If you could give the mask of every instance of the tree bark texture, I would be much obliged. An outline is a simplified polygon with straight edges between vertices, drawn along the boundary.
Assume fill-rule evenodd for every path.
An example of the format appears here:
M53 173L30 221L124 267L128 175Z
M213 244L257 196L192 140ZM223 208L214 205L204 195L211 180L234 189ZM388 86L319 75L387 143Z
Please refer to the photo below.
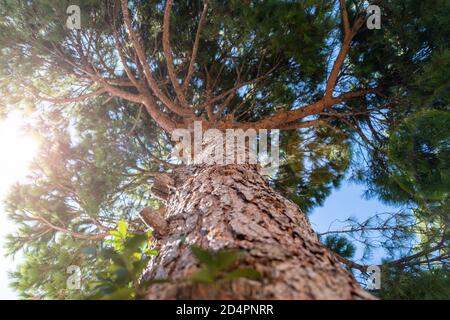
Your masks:
M170 192L164 217L168 225L168 233L158 240L159 255L153 258L144 274L143 279L170 279L170 282L151 285L145 295L145 299L373 299L370 294L361 289L351 273L335 260L331 252L320 243L307 218L296 205L273 190L255 165L218 165L214 166L192 166L178 171L175 180L175 187ZM263 276L260 281L242 278L222 284L218 287L202 284L193 284L189 279L199 268L199 264L189 249L192 244L210 250L232 249L246 252L238 263L240 267L251 267Z

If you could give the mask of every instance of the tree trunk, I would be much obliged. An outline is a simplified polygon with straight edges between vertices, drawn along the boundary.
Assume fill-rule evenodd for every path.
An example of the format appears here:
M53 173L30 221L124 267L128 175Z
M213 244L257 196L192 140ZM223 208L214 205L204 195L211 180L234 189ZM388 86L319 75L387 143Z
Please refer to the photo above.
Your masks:
M318 240L306 217L295 204L281 196L270 187L264 177L259 174L257 166L251 165L217 165L215 166L192 166L178 171L174 180L177 187L170 192L165 215L169 231L158 241L159 255L152 260L144 275L144 279L170 279L170 282L150 286L144 298L151 299L372 299L371 295L361 289L353 277ZM239 279L222 284L218 287L201 284L194 284L188 280L199 268L198 262L192 254L189 247L194 244L209 250L233 249L246 252L239 262L239 267L249 267L258 271L262 276L262 280Z

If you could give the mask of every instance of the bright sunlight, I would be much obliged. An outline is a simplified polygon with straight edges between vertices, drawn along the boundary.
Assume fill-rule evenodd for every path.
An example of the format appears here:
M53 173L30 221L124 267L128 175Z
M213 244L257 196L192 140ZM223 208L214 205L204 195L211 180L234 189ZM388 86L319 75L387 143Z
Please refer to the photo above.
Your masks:
M22 128L25 123L21 114L17 112L11 114L4 120L0 121L0 201L3 201L5 195L12 184L22 180L26 177L30 163L37 153L39 143L33 138L27 135ZM5 258L5 250L3 246L6 235L14 231L14 224L10 221L8 221L1 202L0 203L0 256L3 262L0 265L0 285L3 289L0 295L0 299L15 299L16 295L8 286L7 272L13 271L15 264L19 261L11 259L11 257Z
M4 193L12 183L22 180L26 176L29 164L36 154L38 149L38 144L36 140L26 134L22 129L24 122L23 118L20 113L13 113L6 119L0 122L0 148L1 152L0 161L0 194L2 197Z

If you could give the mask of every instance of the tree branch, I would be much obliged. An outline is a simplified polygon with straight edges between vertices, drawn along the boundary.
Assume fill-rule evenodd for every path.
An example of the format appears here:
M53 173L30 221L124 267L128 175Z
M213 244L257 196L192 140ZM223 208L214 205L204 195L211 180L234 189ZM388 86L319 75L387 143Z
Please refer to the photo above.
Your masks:
M189 117L193 115L192 111L181 107L177 105L172 101L163 93L159 87L159 85L153 77L143 49L132 27L131 20L128 10L128 4L127 0L121 0L122 13L129 37L136 51L137 56L140 63L143 68L144 75L151 89L157 98L164 104L173 112L181 116L187 116Z
M415 254L408 256L392 261L379 265L377 265L381 268L386 267L400 266L405 264L410 263L414 260L422 257L441 249L447 247L443 243L439 243L439 244L435 246L428 249L423 250ZM343 263L353 269L356 269L366 274L369 265L365 265L354 262L348 259L343 257L338 254L333 252L333 254L338 261ZM421 261L417 261L412 264L421 264Z
M182 89L178 81L174 66L173 58L173 54L170 45L170 19L172 4L172 0L167 0L164 14L163 23L163 48L166 60L167 69L168 71L169 77L178 99L184 108L189 108L188 104L185 97Z
M186 92L194 72L194 67L196 59L199 44L201 32L206 16L207 11L208 7L208 4L205 0L204 4L203 11L202 11L198 26L194 43L190 60L187 74L184 80L183 85L183 92Z
M109 233L101 233L93 235L88 235L75 232L72 231L62 227L57 226L53 224L44 218L39 216L34 218L42 222L54 230L57 231L67 234L75 238L81 239L84 240L100 240L110 235Z
M176 124L161 111L157 107L156 103L150 93L138 79L134 79L136 78L128 66L123 51L117 32L115 25L115 17L111 25L112 30L115 41L116 48L118 52L121 62L127 75L129 79L137 89L141 93L143 97L143 103L145 106L147 111L152 118L164 129L170 131L176 128Z
M256 129L263 128L267 129L278 128L286 123L293 122L312 115L320 114L324 110L344 101L359 97L361 97L371 93L377 93L381 90L378 88L367 88L369 89L364 89L346 93L334 98L326 99L322 99L314 103L299 108L294 110L287 110L281 111L271 116L256 122L245 122L233 124L233 127L240 128L254 128Z
M332 98L333 92L336 86L337 80L350 47L351 42L354 36L360 29L365 18L363 15L358 15L354 24L351 29L346 6L345 0L340 0L340 8L343 22L344 30L344 35L340 50L338 55L334 63L327 82L324 99L328 99Z
M95 96L99 96L106 92L107 92L107 90L103 88L97 90L86 94L81 95L77 97L45 97L41 96L37 89L38 88L36 88L30 84L31 85L28 85L33 96L38 100L50 102L58 104L68 103L79 102Z

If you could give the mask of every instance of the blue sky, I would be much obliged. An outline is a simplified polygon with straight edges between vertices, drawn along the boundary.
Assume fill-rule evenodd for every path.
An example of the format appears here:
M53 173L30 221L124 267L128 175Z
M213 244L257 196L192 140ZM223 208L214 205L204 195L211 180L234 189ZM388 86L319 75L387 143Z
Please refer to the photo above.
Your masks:
M364 220L378 213L395 212L397 208L385 205L376 199L372 199L368 200L363 197L365 187L348 181L343 183L341 188L335 189L332 193L326 200L323 206L314 209L309 217L312 226L315 231L319 233L327 231L332 223L332 230L338 230L341 225L338 220L345 220L351 217L355 217L360 221ZM383 249L373 251L370 260L365 264L379 264L383 255ZM362 258L363 252L363 247L356 244L356 253L353 260L358 261Z

